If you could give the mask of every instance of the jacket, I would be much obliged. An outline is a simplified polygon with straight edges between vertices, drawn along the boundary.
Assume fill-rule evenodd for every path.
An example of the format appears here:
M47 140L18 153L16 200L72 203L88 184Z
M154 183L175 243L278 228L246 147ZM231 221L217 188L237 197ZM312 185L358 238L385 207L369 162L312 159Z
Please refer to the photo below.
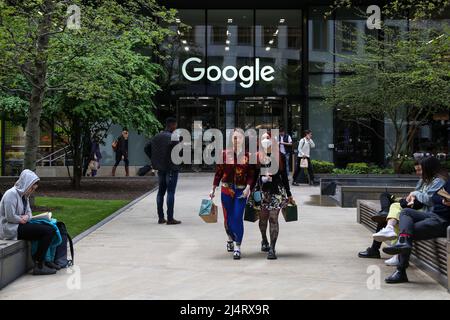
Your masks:
M17 231L22 215L27 215L31 220L32 214L28 197L23 197L24 194L32 185L40 180L38 176L30 170L26 169L22 171L22 172L19 178L13 187L7 190L0 201L0 239L5 240L17 240Z
M180 169L179 166L174 164L171 158L171 154L173 149L179 142L179 140L175 141L172 141L172 132L166 130L161 132L154 136L146 146L145 152L150 159L152 167L157 170L164 171L174 170L177 171Z
M228 183L240 186L250 185L251 188L253 188L255 183L255 173L256 165L250 164L249 161L249 156L248 152L244 152L238 155L232 150L224 150L222 153L222 164L216 164L216 170L213 185L217 187L221 181L224 183Z
M448 222L450 222L450 207L445 205L442 203L443 197L442 197L436 193L432 196L433 206L434 204L432 212L435 213ZM443 188L444 189L449 193L450 193L450 181L447 181Z
M424 205L424 211L431 211L433 206L433 202L432 198L435 193L445 185L445 181L437 176L430 184L425 184L421 178L416 186L416 190L411 193L416 197L416 199Z
M280 152L279 155L279 167L277 172L273 175L271 175L272 181L270 182L262 183L261 177L258 178L257 186L261 191L265 192L269 192L272 194L279 194L279 187L284 188L288 197L292 196L290 189L289 181L286 169L285 164L286 159L284 154ZM262 167L262 165L260 164L257 166ZM258 160L261 158L258 156Z

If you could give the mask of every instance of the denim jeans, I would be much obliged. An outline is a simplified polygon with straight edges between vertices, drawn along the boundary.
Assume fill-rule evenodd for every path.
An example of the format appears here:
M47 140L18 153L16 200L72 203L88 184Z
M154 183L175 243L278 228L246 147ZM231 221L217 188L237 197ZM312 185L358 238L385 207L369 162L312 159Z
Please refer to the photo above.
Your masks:
M169 221L173 220L175 195L176 188L178 177L178 171L174 170L167 171L158 171L159 187L157 197L157 207L159 219L164 219L164 212L163 207L164 201L164 197L167 191L167 218Z

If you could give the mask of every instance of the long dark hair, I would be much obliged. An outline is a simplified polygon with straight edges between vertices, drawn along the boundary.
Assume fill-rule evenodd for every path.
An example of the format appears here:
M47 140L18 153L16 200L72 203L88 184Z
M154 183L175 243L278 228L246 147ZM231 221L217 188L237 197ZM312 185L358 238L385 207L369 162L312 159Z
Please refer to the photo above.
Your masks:
M448 174L444 168L442 166L440 162L437 158L430 156L432 157L427 157L423 158L420 162L420 164L422 168L422 177L423 181L427 184L430 184L436 177L440 178L444 180L448 180Z

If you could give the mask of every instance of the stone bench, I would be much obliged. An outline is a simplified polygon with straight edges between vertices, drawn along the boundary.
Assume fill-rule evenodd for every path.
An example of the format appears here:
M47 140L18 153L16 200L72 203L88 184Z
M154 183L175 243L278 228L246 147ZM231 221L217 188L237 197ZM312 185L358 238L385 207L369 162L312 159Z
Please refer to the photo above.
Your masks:
M420 268L445 287L450 291L450 282L448 276L450 269L450 226L447 231L447 238L440 238L423 241L415 241L410 261ZM374 233L376 229L376 223L371 220L371 217L381 210L379 201L367 200L357 200L357 222L365 226Z
M21 240L16 241L4 240L0 240L0 289L4 288L7 285L27 272L32 266L32 264L28 242Z
M332 198L336 200L341 207L357 207L357 203L358 199L378 200L382 193L387 192L394 195L398 197L403 197L409 194L414 187L401 187L375 186L363 185L357 186L337 185L336 188L335 194L330 196Z

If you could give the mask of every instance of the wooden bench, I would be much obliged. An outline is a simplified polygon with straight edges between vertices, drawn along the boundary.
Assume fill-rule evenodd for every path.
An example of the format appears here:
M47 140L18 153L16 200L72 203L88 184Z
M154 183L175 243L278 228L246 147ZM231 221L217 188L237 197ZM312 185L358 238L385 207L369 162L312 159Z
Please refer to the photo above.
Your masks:
M0 289L4 288L7 285L24 274L32 268L32 264L28 242L22 240L14 241L4 240L0 240Z
M448 277L450 264L450 226L447 231L447 238L439 238L431 240L421 241L415 241L410 261L420 268L445 287L450 291L450 282ZM365 226L374 233L376 229L376 223L371 220L371 217L381 210L379 201L367 200L357 200L357 222Z

